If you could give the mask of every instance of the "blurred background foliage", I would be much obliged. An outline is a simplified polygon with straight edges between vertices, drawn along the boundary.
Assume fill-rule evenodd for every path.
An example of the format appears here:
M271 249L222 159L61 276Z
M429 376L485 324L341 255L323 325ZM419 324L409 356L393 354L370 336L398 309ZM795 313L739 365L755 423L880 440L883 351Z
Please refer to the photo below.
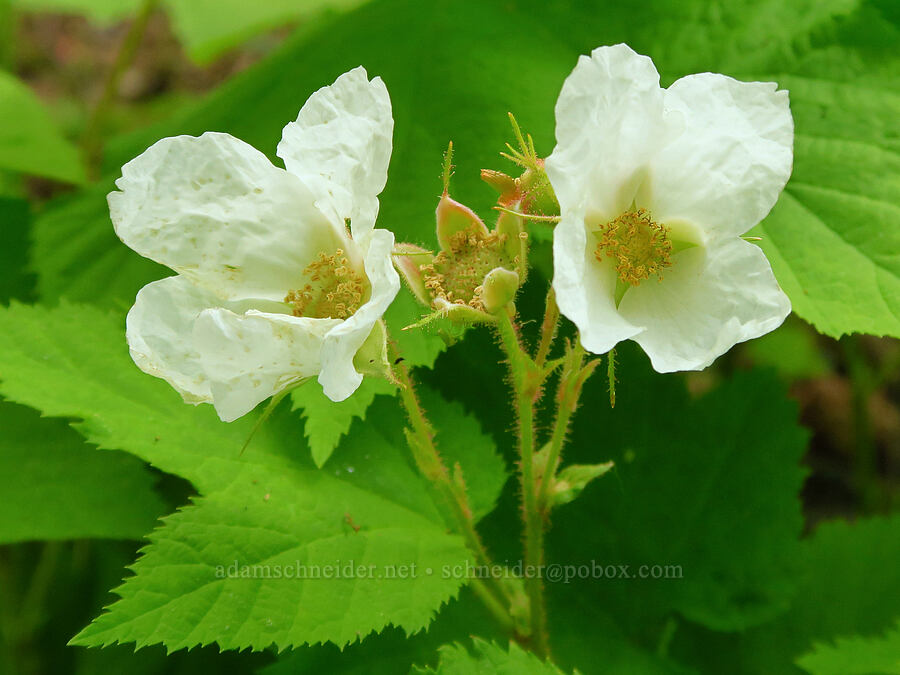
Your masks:
M765 248L797 311L776 333L738 347L705 372L660 378L631 349L624 350L619 406L610 412L599 381L585 396L592 414L574 425L573 459L597 461L597 450L623 464L637 456L647 463L620 486L630 506L624 510L607 503L617 495L593 489L564 515L583 523L609 517L604 530L554 531L550 546L559 559L576 559L588 539L592 550L636 560L667 553L626 537L639 522L650 540L670 532L664 506L704 487L704 472L718 452L735 478L718 484L722 509L739 500L760 517L760 540L778 546L800 530L811 535L791 556L803 584L789 593L780 587L779 569L753 587L764 596L785 597L777 615L757 614L751 597L742 616L700 616L709 609L692 597L635 596L635 588L605 589L602 598L583 586L551 589L551 612L562 666L609 666L608 672L786 672L817 638L884 632L898 613L900 536L895 514L900 493L900 288L897 238L900 208L900 4L892 0L652 1L633 6L610 2L498 0L419 3L414 0L0 0L0 301L56 303L63 297L123 313L142 284L166 273L115 240L104 201L122 164L162 136L213 130L230 132L273 156L280 132L311 92L357 64L384 78L392 95L396 124L395 149L380 222L404 240L431 245L441 152L450 138L458 149L455 196L486 214L495 197L477 178L480 167L505 168L497 154L510 135L505 112L512 110L545 155L553 145L553 102L577 55L620 40L653 57L666 85L686 73L710 70L745 79L772 79L790 89L798 133L794 179L773 213L758 229ZM0 547L0 672L21 673L356 672L402 672L413 659L432 663L436 646L470 632L492 637L490 622L473 619L468 596L444 610L432 630L407 641L393 629L344 652L324 645L287 654L222 654L210 647L166 656L162 647L89 650L64 646L105 604L156 518L187 502L191 486L120 453L96 453L66 424L10 402L0 405L0 491L3 507ZM428 379L448 397L462 402L511 456L502 371L488 368L464 382L456 375L494 349L486 336L474 334L439 358ZM790 458L776 485L754 483L764 458L729 456L727 437L736 433L763 457L777 440ZM516 558L515 488L508 484L500 509L486 521L486 532L501 554ZM717 554L762 556L759 550L729 551L729 532L719 532L719 549L685 529L682 553L701 567ZM550 266L546 231L535 253L536 280L522 300L523 311L535 313ZM680 432L692 416L703 420L709 437L701 442ZM783 438L758 433L782 426L788 436L797 415L809 437ZM684 484L656 484L653 471L666 462ZM656 650L627 652L616 640L626 633L633 644L656 644ZM660 442L639 446L648 431L648 405ZM840 522L811 536L820 522L867 519L855 528ZM786 388L796 408L772 405ZM78 490L83 485L108 484L109 491ZM824 673L812 656L802 666ZM792 509L800 491L803 520ZM696 623L672 620L671 608ZM35 438L47 453L34 457Z

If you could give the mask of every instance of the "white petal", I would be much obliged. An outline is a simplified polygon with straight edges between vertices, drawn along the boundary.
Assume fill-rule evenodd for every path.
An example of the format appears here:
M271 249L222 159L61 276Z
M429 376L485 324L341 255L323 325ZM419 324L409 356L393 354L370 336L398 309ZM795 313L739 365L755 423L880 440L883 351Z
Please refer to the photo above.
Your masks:
M766 257L759 248L735 236L715 242L705 250L701 247L690 248L677 254L672 267L667 269L661 282L649 280L627 291L620 304L620 313L629 320L647 326L646 330L634 337L648 355L655 370L662 372L703 369L737 343L760 336L777 328L791 311L790 301L779 287Z
M320 352L325 335L341 322L337 319L315 319L260 312L253 310L240 314L221 308L205 310L198 318L194 326L193 339L209 383L212 401L221 419L228 422L243 416L261 402L304 378L315 376L320 369Z
M132 358L142 371L166 380L190 403L208 402L212 399L209 384L193 344L192 334L194 324L201 311L217 304L218 300L213 294L195 286L183 277L173 276L146 285L139 291L134 305L128 313L126 323L126 337Z
M385 187L392 146L393 121L390 98L382 80L378 76L370 81L364 68L358 67L338 77L332 85L321 88L307 100L295 121L285 127L276 153L284 160L287 170L299 176L316 191L320 207L331 206L341 220L349 218L354 237L374 228L379 206L377 197Z
M343 222L330 222L314 205L313 195L298 177L272 165L262 153L228 134L206 133L199 137L182 136L162 139L125 166L116 184L120 191L108 195L111 217L119 237L135 251L173 269L224 299L256 298L281 301L288 291L303 286L302 272L319 252L331 253L344 242Z
M590 217L610 221L628 208L643 178L648 161L671 131L667 125L678 120L665 121L663 113L663 93L659 86L659 76L651 60L623 44L595 49L590 58L582 56L564 84L555 108L557 145L546 161L546 169L563 211L583 204Z
M571 212L555 227L553 243L554 273L553 285L560 312L578 327L582 344L588 351L599 354L607 352L619 342L637 335L642 330L640 322L630 323L617 313L614 299L615 293L616 273L611 264L598 261L587 241L588 234L582 219L577 212Z
M773 206L790 175L792 166L793 126L787 91L777 91L774 83L744 83L719 74L704 73L683 77L666 90L665 101L668 115L676 111L683 116L685 127L682 134L664 147L652 163L649 208L655 220L683 219L710 230L736 235L742 234L764 218Z
M326 395L333 401L342 401L351 395L360 385L362 378L353 365L353 358L371 332L376 322L380 319L399 291L400 281L391 259L394 242L394 234L386 230L376 229L362 236L359 243L365 252L365 271L371 286L371 295L368 301L350 317L332 330L326 337L322 350L322 367L318 379Z

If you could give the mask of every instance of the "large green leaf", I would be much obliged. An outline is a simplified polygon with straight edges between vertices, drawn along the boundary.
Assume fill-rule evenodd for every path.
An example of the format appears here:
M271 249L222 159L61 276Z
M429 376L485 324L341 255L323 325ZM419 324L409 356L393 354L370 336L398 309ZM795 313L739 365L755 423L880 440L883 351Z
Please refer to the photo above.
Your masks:
M253 415L231 424L220 423L209 406L189 407L164 383L137 370L126 354L121 319L89 307L65 305L53 310L15 305L0 312L0 390L7 398L39 408L47 415L80 418L74 426L99 447L125 449L165 471L188 478L202 495L194 504L167 519L135 566L136 573L117 591L123 598L76 638L79 645L133 641L141 645L161 642L173 649L214 642L225 648L287 646L329 640L342 645L393 623L410 633L422 629L464 581L443 570L471 559L460 538L448 532L427 485L419 478L405 452L402 415L394 401L384 398L375 404L369 422L350 435L324 472L312 466L298 419L286 409L279 410L262 426L243 455L240 451L254 424ZM245 565L277 565L283 575L318 565L321 575L342 565L366 565L366 573L338 579L228 578L227 570L234 562L239 570Z
M787 190L772 213L757 230L780 283L792 300L794 311L815 325L822 332L835 337L851 331L900 336L900 165L900 94L886 83L881 87L786 76L777 79L790 91L796 127L794 172Z
M61 420L42 420L34 410L8 403L0 403L0 501L4 505L0 513L0 543L44 539L110 538L140 539L152 529L157 518L165 513L166 506L154 490L154 478L139 459L120 454L101 453L85 445L84 441Z
M78 184L86 179L77 148L65 139L36 95L24 84L12 75L0 69L0 119L4 120L0 128L0 169L38 175Z
M176 32L193 60L202 63L207 63L223 52L238 45L249 37L268 29L301 19L308 21L318 13L325 11L346 11L366 0L357 0L268 0L262 3L249 3L242 0L166 0L167 9L171 14Z
M799 586L789 610L774 621L735 635L724 635L695 630L688 626L679 629L674 650L686 661L702 664L704 671L712 673L727 672L737 675L758 675L762 673L801 674L795 662L819 643L855 634L868 635L882 634L893 626L900 615L900 575L896 563L900 556L900 516L876 518L851 523L836 521L821 524L810 538L804 541L797 557Z
M566 530L551 538L551 554L563 564L628 565L627 576L599 574L569 590L563 583L557 592L603 607L615 606L621 621L641 633L672 611L718 630L739 630L769 619L788 608L793 587L793 568L802 521L797 495L805 474L799 464L806 447L806 434L796 423L796 406L786 399L784 389L770 374L741 374L697 400L690 400L678 379L651 374L624 350L616 407L610 410L603 381L591 381L581 413L575 422L570 462L585 463L615 460L615 474L588 489L572 506L561 509L557 519L591 524L580 531ZM639 577L645 565L648 578Z
M882 636L865 638L861 637L845 638L838 638L833 645L820 643L809 653L798 659L798 664L812 675L900 675L900 621L894 628Z

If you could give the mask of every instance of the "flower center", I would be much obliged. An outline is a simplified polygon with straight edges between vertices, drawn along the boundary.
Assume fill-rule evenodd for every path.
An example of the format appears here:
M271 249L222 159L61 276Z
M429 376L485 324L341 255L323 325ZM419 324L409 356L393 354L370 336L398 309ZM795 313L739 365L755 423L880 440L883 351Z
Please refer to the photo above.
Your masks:
M365 290L364 277L353 268L343 250L339 248L332 254L319 253L316 259L304 269L303 274L312 282L305 285L302 289L289 291L284 301L293 306L292 315L299 317L347 319L361 306Z
M500 266L512 267L512 263L504 251L504 244L507 238L506 233L486 232L478 226L473 226L457 232L450 237L450 249L440 251L430 263L421 267L425 285L434 297L438 297L455 304L463 304L484 311L482 297L484 277L491 271Z
M614 259L619 280L627 285L636 286L652 275L657 275L661 281L661 270L671 265L672 244L666 227L652 220L648 211L642 208L626 212L602 226L596 234L599 240L595 253L597 260L602 261L604 256Z

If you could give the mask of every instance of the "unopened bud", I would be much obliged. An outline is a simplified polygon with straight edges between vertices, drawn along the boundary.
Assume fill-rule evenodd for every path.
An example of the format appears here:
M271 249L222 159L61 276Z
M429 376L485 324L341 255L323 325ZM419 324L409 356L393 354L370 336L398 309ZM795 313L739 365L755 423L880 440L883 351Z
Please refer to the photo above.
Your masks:
M485 277L482 285L481 298L486 311L493 314L498 312L515 299L519 286L519 275L513 271L498 267L489 272Z
M554 479L550 496L550 507L557 506L571 502L578 496L591 481L607 473L615 464L611 461L606 463L591 465L572 465L565 468Z

